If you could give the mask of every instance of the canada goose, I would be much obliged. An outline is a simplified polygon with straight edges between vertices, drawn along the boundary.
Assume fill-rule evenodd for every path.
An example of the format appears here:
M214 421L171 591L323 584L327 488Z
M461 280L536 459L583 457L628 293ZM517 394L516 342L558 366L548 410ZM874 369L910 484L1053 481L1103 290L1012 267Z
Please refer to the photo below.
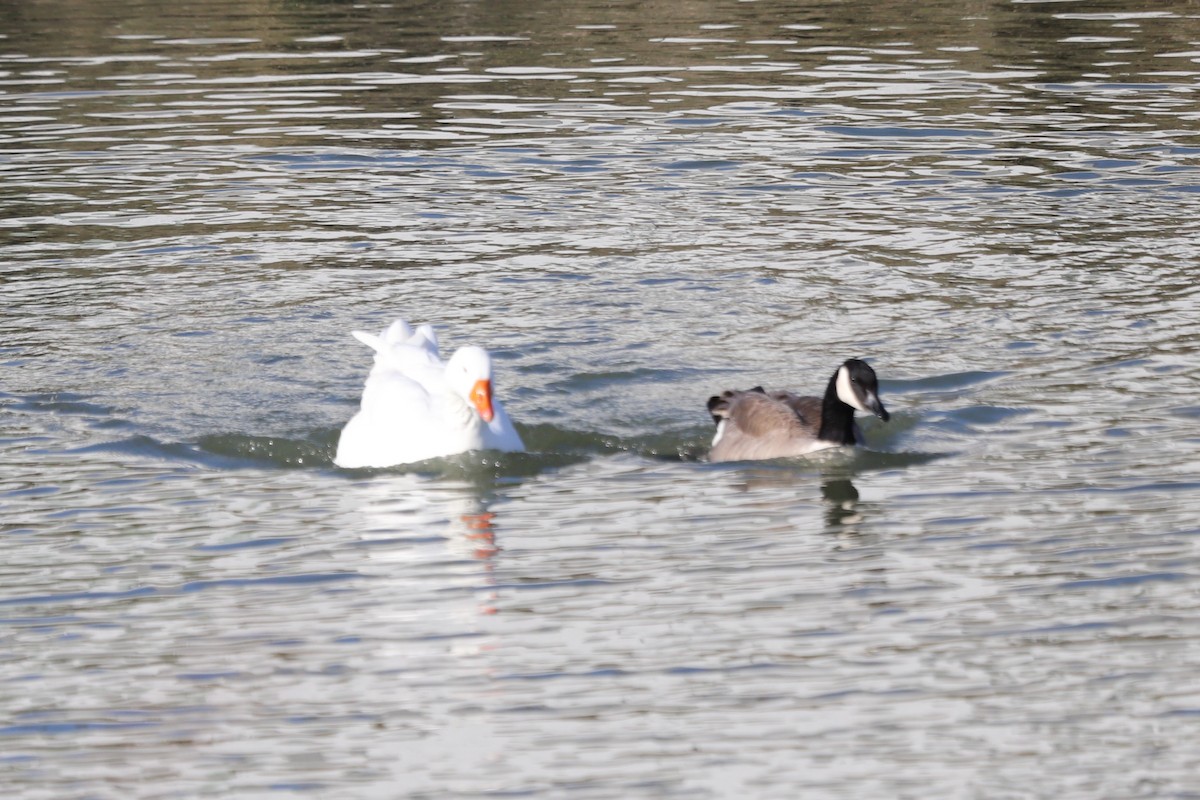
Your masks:
M707 405L717 427L709 456L712 462L779 458L802 455L826 448L863 443L862 434L854 419L855 410L871 413L886 422L891 417L878 397L877 375L869 365L859 359L849 359L840 366L830 378L823 398L796 395L786 391L766 392L761 386L746 391L734 390L710 398Z
M353 336L376 351L375 362L366 380L360 409L347 423L340 436L334 463L345 468L382 467L415 462L473 450L524 451L523 443L499 400L493 396L491 359L486 351L478 347L462 347L445 364L439 359L437 335L428 324L414 329L399 319L378 336L355 330Z

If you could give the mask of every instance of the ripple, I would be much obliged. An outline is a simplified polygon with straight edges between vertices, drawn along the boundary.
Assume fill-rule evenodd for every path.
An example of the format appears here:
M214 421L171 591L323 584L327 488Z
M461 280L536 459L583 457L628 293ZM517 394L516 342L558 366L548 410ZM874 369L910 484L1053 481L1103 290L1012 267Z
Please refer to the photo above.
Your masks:
M14 687L2 761L10 791L69 797L152 778L160 793L253 796L274 790L459 797L490 795L784 795L799 783L832 796L1028 794L1029 753L1038 753L1045 793L1066 798L1184 794L1194 783L1189 729L1196 607L1195 320L1195 58L1177 14L1141 2L1094 14L1064 3L920 6L754 3L648 10L619 4L466 4L429 15L410 3L216 5L157 13L97 0L79 15L29 3L10 16L0 67L0 228L5 238L0 435L5 634L0 680ZM346 332L416 315L496 353L497 380L531 452L473 455L388 470L336 470L331 456L370 362ZM892 422L863 421L869 447L769 463L709 464L705 399L722 386L761 384L819 391L837 360L867 354L880 372Z

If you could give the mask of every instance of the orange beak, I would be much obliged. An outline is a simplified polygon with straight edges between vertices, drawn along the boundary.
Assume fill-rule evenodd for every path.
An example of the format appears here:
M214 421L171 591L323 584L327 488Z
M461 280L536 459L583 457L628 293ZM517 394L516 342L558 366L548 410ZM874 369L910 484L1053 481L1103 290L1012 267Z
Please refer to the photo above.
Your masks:
M490 422L494 416L494 412L492 404L492 387L490 381L485 379L481 379L475 383L469 395L470 400L476 409L480 417L486 422Z

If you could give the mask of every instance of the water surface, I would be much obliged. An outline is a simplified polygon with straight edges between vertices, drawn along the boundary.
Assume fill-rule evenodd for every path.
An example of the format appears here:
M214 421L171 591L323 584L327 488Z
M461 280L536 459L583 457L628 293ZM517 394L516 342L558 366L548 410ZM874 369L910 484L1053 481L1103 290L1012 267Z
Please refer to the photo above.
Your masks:
M1200 492L1196 401L1200 20L1189 2L683 3L125 3L7 3L0 37L0 535L5 551L0 609L0 782L12 797L788 797L1133 797L1189 797L1194 793ZM474 342L493 351L502 393L532 452L474 455L394 471L341 471L331 464L338 431L353 412L371 355L348 332L380 329L396 316L438 324L447 347ZM846 356L872 361L893 421L864 421L869 449L789 462L708 465L706 398L722 389L760 385L816 392Z

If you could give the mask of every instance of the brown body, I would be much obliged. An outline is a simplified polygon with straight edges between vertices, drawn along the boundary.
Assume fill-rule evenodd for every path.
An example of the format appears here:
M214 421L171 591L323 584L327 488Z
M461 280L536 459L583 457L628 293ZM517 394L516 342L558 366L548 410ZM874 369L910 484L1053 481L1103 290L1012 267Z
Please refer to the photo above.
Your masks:
M708 409L717 427L709 457L711 461L757 460L799 456L832 447L863 444L863 436L853 416L856 410L872 413L886 422L890 416L878 398L878 383L874 372L865 362L849 358L830 378L823 398L797 395L786 391L766 392L760 387L745 391L727 391L708 400Z
M798 456L836 446L842 443L819 439L822 419L822 398L810 396L799 396L783 391L767 393L760 390L723 392L719 405L710 406L710 412L719 417L718 430L709 457L711 461L757 460ZM853 424L854 443L862 443L857 424Z

